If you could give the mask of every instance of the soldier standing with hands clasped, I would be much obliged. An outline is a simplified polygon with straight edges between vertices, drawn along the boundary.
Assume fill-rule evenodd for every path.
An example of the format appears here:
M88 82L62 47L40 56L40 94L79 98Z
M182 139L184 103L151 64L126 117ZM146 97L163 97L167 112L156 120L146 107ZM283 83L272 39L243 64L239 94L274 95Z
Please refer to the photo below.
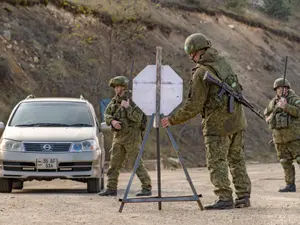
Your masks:
M112 147L110 151L110 166L107 173L108 178L107 185L107 189L103 192L98 193L101 196L117 196L117 188L119 172L126 157L128 161L128 167L132 170L139 151L139 149L142 139L141 133L145 126L144 121L145 114L131 101L130 92L131 91L127 90L129 81L125 76L118 76L110 80L109 86L114 88L116 94L115 96L108 105L105 111L104 116L106 124L111 126L113 135ZM142 184L142 190L135 196L147 196L152 195L151 188L151 180L142 160L141 160L136 172L136 173Z
M265 117L267 122L272 130L273 141L276 149L278 158L284 170L285 180L287 186L279 190L279 192L296 192L295 179L295 168L293 164L293 159L300 165L300 98L291 88L290 82L283 78L279 78L274 81L273 87L276 95L270 102L264 112Z

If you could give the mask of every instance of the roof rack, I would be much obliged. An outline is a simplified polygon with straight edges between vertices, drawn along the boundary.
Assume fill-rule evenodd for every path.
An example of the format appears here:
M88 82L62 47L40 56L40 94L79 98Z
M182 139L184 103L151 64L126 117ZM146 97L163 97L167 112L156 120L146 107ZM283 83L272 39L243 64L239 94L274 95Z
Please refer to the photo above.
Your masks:
M80 99L83 100L84 100L86 99L82 96L84 95L80 95Z
M32 94L31 94L27 96L26 99L34 98L36 97Z

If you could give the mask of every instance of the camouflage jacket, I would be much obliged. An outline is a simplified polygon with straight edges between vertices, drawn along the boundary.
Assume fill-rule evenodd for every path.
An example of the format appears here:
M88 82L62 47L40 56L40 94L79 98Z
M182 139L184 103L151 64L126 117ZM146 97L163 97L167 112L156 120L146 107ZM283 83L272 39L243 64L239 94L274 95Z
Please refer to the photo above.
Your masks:
M127 92L123 97L115 96L108 105L104 113L104 117L106 124L112 126L111 124L112 120L116 120L121 122L121 130L112 129L113 133L113 143L117 143L124 144L130 143L138 141L141 141L141 131L140 129L143 113L139 107L135 105L130 97L130 105L127 109L121 106L121 100L127 100Z
M284 109L277 107L276 105L279 99L278 97L274 97L269 103L264 112L265 118L270 116L269 125L272 130L272 134L274 143L285 143L296 140L300 140L300 98L293 90L289 89L288 94L286 98L287 103ZM286 119L287 127L282 128L278 129L276 126L276 122L281 122ZM273 127L270 124L275 123Z
M200 113L202 116L202 125L203 135L218 135L223 136L232 134L245 129L247 124L243 108L241 104L235 101L233 113L229 113L228 108L228 97L225 93L220 99L217 95L220 89L217 85L210 84L203 80L206 71L209 71L211 75L220 80L219 76L217 74L213 64L217 65L220 61L217 52L213 49L209 49L202 58L200 63L195 69L192 75L192 78L189 84L189 89L188 98L185 102L184 105L172 114L169 119L171 124L173 125L182 123L194 117ZM225 68L227 72L232 70L231 69ZM205 59L207 59L209 66L206 63ZM221 64L218 68L222 68ZM219 70L217 71L221 72L223 71Z

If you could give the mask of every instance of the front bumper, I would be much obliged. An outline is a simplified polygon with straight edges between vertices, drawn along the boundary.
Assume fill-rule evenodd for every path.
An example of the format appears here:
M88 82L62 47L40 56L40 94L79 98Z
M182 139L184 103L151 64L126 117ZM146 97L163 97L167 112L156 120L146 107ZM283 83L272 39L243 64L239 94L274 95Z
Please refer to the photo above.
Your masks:
M18 152L2 151L0 154L0 178L13 178L25 180L31 180L35 179L42 180L46 180L58 178L67 179L98 178L102 178L102 168L101 151L79 152L50 153L30 152ZM40 169L37 161L41 159L55 159L56 163L55 168Z

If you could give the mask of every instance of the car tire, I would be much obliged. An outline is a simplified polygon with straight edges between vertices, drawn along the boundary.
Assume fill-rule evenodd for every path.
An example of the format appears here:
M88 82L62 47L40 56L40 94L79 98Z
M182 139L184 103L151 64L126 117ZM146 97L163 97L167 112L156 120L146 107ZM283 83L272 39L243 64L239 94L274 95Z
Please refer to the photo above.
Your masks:
M13 181L11 179L5 178L0 178L0 193L10 193L12 191Z
M15 189L19 189L19 190L23 189L24 182L22 181L17 181L13 183L13 187L11 188Z
M102 185L101 182L102 184L102 179L98 178L91 178L87 180L87 192L90 193L96 193L100 192L100 189Z

